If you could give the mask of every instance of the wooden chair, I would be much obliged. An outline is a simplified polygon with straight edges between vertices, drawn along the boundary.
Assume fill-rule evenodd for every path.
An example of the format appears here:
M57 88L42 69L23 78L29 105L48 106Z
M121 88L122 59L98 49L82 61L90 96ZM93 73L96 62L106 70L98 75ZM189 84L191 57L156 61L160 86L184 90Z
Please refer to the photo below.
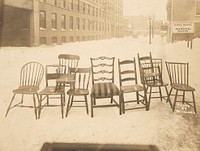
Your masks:
M109 107L118 107L119 109L120 115L121 113L121 103L119 98L119 102L116 102L113 97L115 96L119 96L119 91L118 87L114 84L114 64L115 58L113 57L109 58L111 57L100 56L102 57L95 58L91 58L92 78L91 100L91 117L93 117L93 110L94 108ZM111 98L111 103L109 104L101 104L97 105L96 100L99 99L103 99L106 98Z
M137 78L136 63L135 58L132 60L126 60L120 61L120 59L118 59L119 78L120 86L120 94L121 98L122 112L125 113L125 110L137 109L144 108L147 110L148 110L148 104L146 96L146 91L145 86L142 86L138 84ZM131 100L126 100L125 102L124 95L127 93L135 93L137 97ZM126 109L125 104L132 103L137 102L138 106L128 107Z
M72 86L74 84L75 80L75 76L71 71L70 69L73 68L77 68L78 66L78 65L80 58L78 55L64 54L60 54L58 57L59 61L59 65L64 66L60 71L60 74L57 80L56 79L57 87L64 85L67 86Z
M163 99L167 100L167 102L169 101L171 108L172 106L172 104L170 99L167 99L168 94L168 90L167 88L168 84L163 81L162 74L162 59L160 58L156 58L152 59L151 53L147 56L140 57L138 53L138 57L140 72L141 82L145 85L147 89L147 93L149 94L149 109L150 107L151 99L155 99L159 98L162 102ZM162 92L162 88L166 89L165 90L166 95L163 95ZM158 96L154 94L159 94L159 96Z
M44 73L44 68L40 63L36 62L28 62L21 68L20 77L20 83L18 88L14 90L13 91L14 95L13 96L6 112L6 117L8 114L9 110L15 107L27 107L34 108L35 116L37 120L37 107L35 95L39 101L38 93L39 87L41 83ZM24 95L32 95L33 97L33 106L27 106L23 105L24 101ZM21 101L18 103L12 106L12 104L16 95L17 94L23 95L22 96Z
M197 112L196 110L195 97L194 95L195 89L189 85L189 63L170 62L169 62L165 62L166 64L167 69L170 81L171 88L168 97L169 100L172 95L175 95L174 101L172 109L174 111L176 106L176 102L182 102L182 104L186 104L194 108L194 112L196 113ZM192 101L188 100L186 100L186 92L188 92L192 93ZM182 97L182 100L177 100L177 97L180 96ZM175 94L172 94L172 91L175 90ZM182 95L178 93L181 92L182 92Z
M61 106L61 115L62 119L64 117L63 113L64 111L65 93L65 87L63 86L58 89L56 87L56 80L59 76L59 72L63 67L59 65L46 65L45 76L46 82L46 86L43 90L39 92L40 99L39 100L38 117L39 120L41 114L41 110L45 107L52 107ZM60 105L50 105L49 100L52 99L60 99ZM45 104L43 104L41 103L45 100L46 100Z
M89 93L88 87L89 85L91 70L91 68L81 68L75 69L77 68L73 68L72 67L71 72L75 72L75 83L74 87L68 90L67 93L69 96L69 98L66 111L66 118L68 114L68 113L72 106L75 107L85 107L86 105L86 113L89 114L88 105L87 97ZM85 102L85 106L79 106L81 105L77 106L78 105L74 106L73 106L73 102ZM76 96L84 96L84 100L74 100L75 95Z

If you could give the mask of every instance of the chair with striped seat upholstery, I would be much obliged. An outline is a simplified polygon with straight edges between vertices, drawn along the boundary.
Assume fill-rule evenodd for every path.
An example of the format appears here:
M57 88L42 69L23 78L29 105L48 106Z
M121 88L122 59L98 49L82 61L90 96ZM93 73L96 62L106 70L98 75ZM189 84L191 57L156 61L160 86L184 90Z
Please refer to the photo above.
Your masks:
M119 96L119 91L118 87L114 84L114 63L115 59L114 57L110 57L100 56L102 57L95 58L91 58L92 78L91 100L91 117L93 117L93 110L94 108L107 107L117 107L119 108L119 112L121 115L121 107L120 98L118 102L116 100L115 102L114 96ZM101 104L103 103L97 105L97 99L104 99L107 98L111 98L111 102L108 104Z

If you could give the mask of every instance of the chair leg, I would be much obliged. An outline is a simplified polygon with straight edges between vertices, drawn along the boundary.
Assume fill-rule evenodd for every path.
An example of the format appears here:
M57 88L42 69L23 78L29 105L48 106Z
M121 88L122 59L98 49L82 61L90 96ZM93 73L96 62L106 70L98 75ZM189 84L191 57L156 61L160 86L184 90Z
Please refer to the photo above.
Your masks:
M23 104L24 97L24 93L23 95L22 93L21 104Z
M159 85L159 91L161 102L163 98L162 95L161 87Z
M192 91L193 102L194 106L194 112L196 113L197 112L196 109L196 105L195 100L194 91Z
M149 98L148 109L150 109L151 96L152 91L152 87L150 87Z
M86 107L86 113L89 114L88 106L87 95L84 95Z
M176 103L178 92L178 90L176 90L176 92L174 100L173 109L172 109L174 113Z
M93 96L91 96L91 117L93 117L93 105L96 103L95 100Z
M70 107L72 107L74 98L74 95L72 95L72 97Z
M69 116L68 115L69 110L69 106L71 98L71 95L69 95L67 106L66 110L66 114L65 117Z
M170 91L170 95L168 92L167 86L165 86L166 94L167 94L167 98L166 102L168 102L169 100L170 106L172 109L172 105L170 97L172 88Z
M144 95L143 98L145 103L146 111L150 110L149 109L149 105L147 99L147 93L148 92L144 91Z
M113 95L111 98L111 105L113 102Z
M5 118L7 116L10 109L13 101L15 97L16 93L14 93L14 94L9 105L5 115Z
M136 92L137 104L139 104L139 94L140 93Z
M183 95L182 102L184 105L185 101L185 91L183 91Z
M122 113L121 100L121 94L119 94L119 112L120 116Z
M64 114L63 116L64 112L64 95L61 94L60 98L61 96L61 114L62 118L64 118Z
M33 99L34 107L35 117L37 120L37 112L36 101L35 94L33 94Z
M40 119L41 111L41 106L42 100L42 96L41 94L39 100L38 113L38 119Z

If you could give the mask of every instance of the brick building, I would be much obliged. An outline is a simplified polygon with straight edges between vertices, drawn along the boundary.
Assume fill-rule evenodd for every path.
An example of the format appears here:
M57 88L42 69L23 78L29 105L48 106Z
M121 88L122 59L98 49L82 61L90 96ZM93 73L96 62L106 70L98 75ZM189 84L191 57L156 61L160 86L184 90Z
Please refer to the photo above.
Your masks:
M171 42L182 40L189 40L193 37L194 38L199 37L200 33L200 0L168 0L167 7L167 16L169 24L168 36L168 40Z
M70 42L80 41L95 40L118 37L123 37L123 0L19 0L15 1L11 0L4 0L3 16L4 16L3 22L2 39L1 44L7 46L37 46L43 44L50 45L54 43L59 44Z

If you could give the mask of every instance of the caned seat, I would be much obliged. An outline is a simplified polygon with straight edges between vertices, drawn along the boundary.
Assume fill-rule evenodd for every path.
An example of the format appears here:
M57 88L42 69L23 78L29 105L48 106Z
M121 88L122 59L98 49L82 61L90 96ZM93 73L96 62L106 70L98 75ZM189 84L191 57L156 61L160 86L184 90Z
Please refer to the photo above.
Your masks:
M61 116L63 119L64 115L64 111L65 95L65 88L66 87L62 86L58 88L56 86L56 81L59 76L59 72L62 67L63 66L57 65L46 65L45 76L46 83L46 87L41 91L39 93L40 98L39 101L38 115L38 119L40 118L41 114L41 110L45 107L54 107L61 106ZM51 100L54 99L57 103L57 100L60 100L60 104L56 103L50 103L50 99ZM46 101L47 102L43 103L45 99Z
M172 108L172 104L170 99L166 99L168 98L168 88L167 90L168 83L164 82L162 76L163 72L162 63L162 59L160 58L152 58L152 56L150 52L149 55L140 57L138 53L138 60L139 64L141 81L147 88L147 93L149 94L148 99L149 97L149 109L150 107L151 99L155 99L159 98L162 101L164 99L168 102ZM163 87L165 91L165 95L163 95L162 89ZM158 94L160 95L155 95Z
M119 78L120 87L121 105L123 113L125 113L126 110L137 109L146 108L144 109L148 110L148 103L146 97L146 90L144 86L138 84L137 77L136 63L135 58L131 60L122 60L118 59ZM135 98L134 96L131 96L131 99L129 99L125 100L125 95L127 95L129 93L135 94ZM129 107L126 107L126 103L128 105L129 103ZM136 102L137 104L135 105L134 103Z
M117 96L119 97L119 89L114 83L114 63L115 59L114 57L110 57L100 56L102 57L93 58L89 59L91 60L92 76L92 80L91 97L91 117L93 117L93 112L94 108L111 107L117 107L119 108L119 112L121 115L121 105L120 98L118 102L116 101L115 101L114 97ZM97 104L97 99L99 103L100 101L100 99L104 99L107 98L111 98L111 102L107 104Z
M86 113L89 114L88 104L88 100L87 97L89 94L88 86L89 86L91 72L91 68L72 68L71 71L72 72L75 74L75 82L74 86L70 88L67 92L67 93L69 96L69 98L66 111L66 118L68 115L68 113L72 107L82 107L86 107ZM75 96L79 96L77 97L83 96L84 98L84 100L76 99L75 101L74 98ZM74 102L79 103L84 102L85 104L84 106L82 105L73 105Z
M168 93L168 98L169 100L171 96L175 96L174 99L172 110L174 111L176 107L176 103L179 102L183 103L182 104L182 105L186 104L193 108L195 113L197 112L196 109L195 96L194 94L195 90L196 89L189 85L189 63L175 62L165 62L166 64L167 69L170 81L171 88L169 94ZM188 101L186 97L186 92L192 94L192 101L189 99ZM174 89L175 91L175 93L173 95L172 92ZM182 100L178 99L178 97L182 97ZM179 93L182 92L182 94Z
M14 90L13 91L14 94L12 98L8 108L5 116L7 116L9 111L13 108L16 107L27 107L34 108L35 116L37 120L37 105L36 98L39 99L38 94L39 87L41 83L44 73L44 68L40 63L36 62L28 62L21 68L20 77L20 83L18 88ZM33 97L33 101L34 105L32 106L30 106L24 105L24 95L32 95ZM13 100L14 102L15 96L18 94L22 95L21 102L18 103L12 106Z

